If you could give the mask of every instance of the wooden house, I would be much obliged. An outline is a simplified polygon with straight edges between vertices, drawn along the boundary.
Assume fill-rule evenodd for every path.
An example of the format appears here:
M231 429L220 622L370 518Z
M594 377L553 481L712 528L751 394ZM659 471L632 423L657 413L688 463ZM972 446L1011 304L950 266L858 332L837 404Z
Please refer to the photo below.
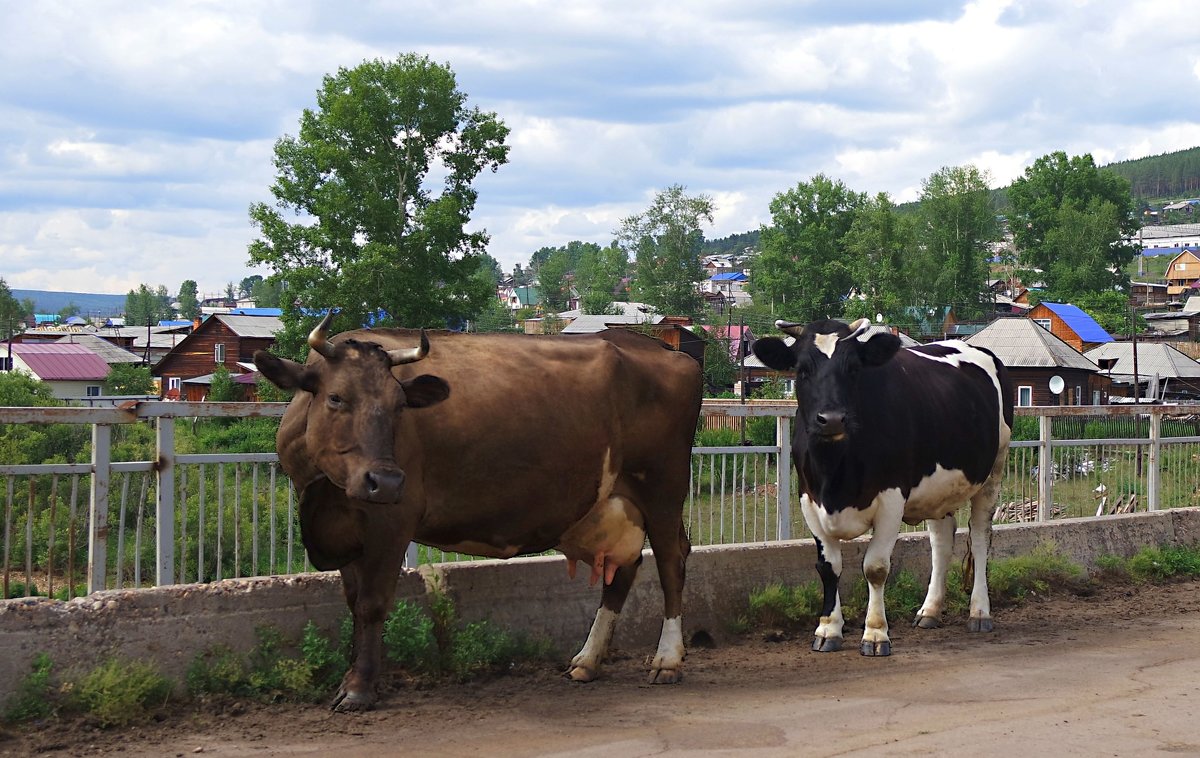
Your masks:
M1098 365L1066 342L1028 318L998 318L985 328L964 341L992 351L1008 369L1013 385L1014 405L1021 406L1072 405L1102 405L1108 403L1109 381Z
M206 319L163 357L152 369L152 374L161 380L165 399L201 399L192 395L208 394L203 384L193 384L185 394L183 386L184 380L210 375L218 365L224 365L234 376L254 372L253 353L260 349L268 349L275 341L275 334L283 329L282 321L278 317L217 314Z
M1082 353L1115 340L1091 316L1076 306L1070 304L1043 302L1027 312L1027 318L1045 329L1056 337L1069 345L1077 352Z
M1185 248L1174 257L1168 265L1165 274L1168 296L1173 299L1178 298L1190 290L1200 290L1200 258L1195 250Z
M1085 356L1104 368L1112 383L1110 395L1130 398L1141 397L1156 401L1164 401L1194 403L1200 400L1200 363L1177 349L1169 342L1112 342L1089 351Z

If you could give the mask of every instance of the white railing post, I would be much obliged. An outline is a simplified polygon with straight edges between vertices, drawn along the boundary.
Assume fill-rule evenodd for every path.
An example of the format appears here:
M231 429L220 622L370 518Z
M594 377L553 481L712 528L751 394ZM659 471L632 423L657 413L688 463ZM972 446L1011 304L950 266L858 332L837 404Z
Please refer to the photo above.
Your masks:
M1161 453L1161 425L1162 417L1159 413L1150 412L1150 433L1149 456L1147 476L1147 490L1148 496L1147 507L1149 511L1158 511L1160 506L1160 479L1161 473L1160 469Z
M175 418L161 415L157 420L157 454L156 539L156 560L155 585L160 586L174 584L175 454Z
M93 425L92 438L91 486L89 510L88 553L88 570L87 593L105 589L106 577L106 548L108 529L109 490L111 478L111 425L98 423Z
M792 469L790 415L776 416L776 443L779 449L777 465L777 494L778 538L782 540L791 539L791 515L790 511L791 473Z
M1050 520L1052 512L1053 457L1050 442L1052 434L1052 416L1043 415L1039 417L1039 464L1037 521L1042 522Z

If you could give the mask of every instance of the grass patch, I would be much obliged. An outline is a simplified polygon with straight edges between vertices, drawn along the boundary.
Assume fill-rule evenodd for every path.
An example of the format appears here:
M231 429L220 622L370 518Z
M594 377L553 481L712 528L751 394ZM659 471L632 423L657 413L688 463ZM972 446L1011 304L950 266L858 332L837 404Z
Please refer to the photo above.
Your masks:
M1128 559L1117 556L1103 556L1097 559L1098 575L1104 578L1120 581L1132 581L1140 583L1161 583L1200 576L1200 545L1171 546L1144 547Z
M38 653L34 658L31 672L20 681L16 691L10 698L4 711L4 719L9 722L19 722L51 717L55 712L54 694L51 684L52 661L46 653Z
M990 562L988 576L992 607L1019 603L1031 596L1048 594L1052 589L1064 589L1071 592L1083 592L1089 581L1087 573L1083 568L1058 552L1057 547L1052 541L1044 541L1026 555Z
M166 704L172 690L172 683L159 673L153 664L142 661L129 661L111 658L86 674L69 688L69 699L81 711L93 716L102 728L123 726L146 718L150 709Z

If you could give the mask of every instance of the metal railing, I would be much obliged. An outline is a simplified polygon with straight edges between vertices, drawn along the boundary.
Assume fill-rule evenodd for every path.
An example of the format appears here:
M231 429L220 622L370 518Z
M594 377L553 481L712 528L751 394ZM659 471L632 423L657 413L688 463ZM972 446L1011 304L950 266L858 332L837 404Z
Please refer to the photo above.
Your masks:
M89 462L14 465L0 460L3 529L0 556L4 594L57 594L67 597L108 587L135 587L309 570L298 536L295 496L272 451L245 453L190 453L177 450L176 425L183 420L281 417L287 405L280 403L200 403L148 401L111 408L0 408L0 424L67 424L92 426ZM1013 441L1002 487L999 520L1023 521L1200 504L1200 420L1186 405L1018 408L1018 429L1030 438ZM809 536L797 509L790 460L792 401L706 401L702 414L740 419L733 425L755 427L752 443L693 447L692 481L685 509L686 525L694 545L760 542ZM151 426L156 452L155 460L114 461L114 432L138 424ZM409 564L461 558L414 545L409 553Z

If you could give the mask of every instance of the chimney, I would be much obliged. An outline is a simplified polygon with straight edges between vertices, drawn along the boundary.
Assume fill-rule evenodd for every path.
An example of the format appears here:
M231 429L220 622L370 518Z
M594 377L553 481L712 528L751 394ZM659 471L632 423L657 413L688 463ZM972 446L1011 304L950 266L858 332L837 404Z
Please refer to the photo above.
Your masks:
M202 324L202 320L200 316L194 318L192 326L194 331L198 330Z

